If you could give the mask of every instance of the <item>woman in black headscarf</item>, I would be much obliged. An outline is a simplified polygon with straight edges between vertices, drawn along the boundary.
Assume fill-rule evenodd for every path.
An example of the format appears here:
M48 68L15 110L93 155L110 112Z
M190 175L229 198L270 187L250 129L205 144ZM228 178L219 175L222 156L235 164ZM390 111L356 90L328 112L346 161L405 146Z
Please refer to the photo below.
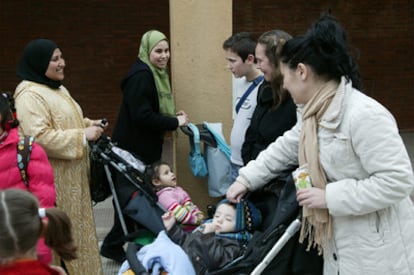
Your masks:
M53 41L45 39L38 39L30 42L25 48L19 63L17 73L22 80L16 89L14 97L22 134L34 136L36 140L45 150L53 168L57 195L56 204L68 214L73 224L73 231L75 240L79 248L79 259L65 264L70 274L102 274L102 270L97 241L89 190L89 166L88 145L87 141L99 138L103 130L100 126L102 120L92 120L83 117L81 108L61 83L64 78L65 63L60 49Z

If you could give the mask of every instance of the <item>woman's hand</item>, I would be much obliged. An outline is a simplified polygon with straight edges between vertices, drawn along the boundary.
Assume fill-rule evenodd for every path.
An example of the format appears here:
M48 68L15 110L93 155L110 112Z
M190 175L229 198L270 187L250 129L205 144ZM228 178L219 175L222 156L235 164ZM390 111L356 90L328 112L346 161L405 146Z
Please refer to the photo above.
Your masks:
M105 130L106 130L109 124L107 120L108 119L103 118L105 119L95 120L92 121L92 126L98 126L104 129Z
M184 126L188 124L189 122L189 117L185 112L181 110L182 111L180 111L176 113L178 121L179 126Z
M325 196L326 194L325 190L319 188L313 187L309 187L311 188L306 188L298 190L296 196L297 196L297 200L300 206L304 206L310 208L316 208L323 209L327 208L326 200Z
M99 139L102 134L104 130L102 127L98 126L91 126L84 129L85 136L87 141L94 141L98 139Z
M226 195L227 199L231 202L236 203L240 202L241 198L246 194L248 190L246 186L236 180L228 189Z

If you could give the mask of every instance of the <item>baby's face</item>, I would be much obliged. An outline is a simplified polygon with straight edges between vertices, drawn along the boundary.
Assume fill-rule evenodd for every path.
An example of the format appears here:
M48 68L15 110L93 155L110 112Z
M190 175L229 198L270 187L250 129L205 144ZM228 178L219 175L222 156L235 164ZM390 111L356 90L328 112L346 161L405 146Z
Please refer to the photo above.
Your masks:
M221 233L235 232L235 228L236 220L235 222L236 212L235 207L231 205L224 203L219 205L213 217L212 223L214 226L214 230L216 234Z

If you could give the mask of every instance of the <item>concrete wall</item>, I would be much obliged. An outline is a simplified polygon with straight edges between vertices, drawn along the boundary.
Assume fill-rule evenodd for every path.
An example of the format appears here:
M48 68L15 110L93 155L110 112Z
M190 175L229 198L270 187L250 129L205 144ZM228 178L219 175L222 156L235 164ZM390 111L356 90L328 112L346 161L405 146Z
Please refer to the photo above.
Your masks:
M172 59L171 64L172 84L176 100L177 109L183 109L189 114L191 121L195 124L205 121L216 122L223 122L224 132L228 134L232 125L231 110L231 73L227 71L221 43L232 34L232 0L211 0L207 1L201 0L170 0L170 26ZM207 193L206 180L197 178L190 173L188 166L189 138L179 130L176 145L176 168L178 176L178 183L186 189L194 200L203 206L217 200L208 197Z

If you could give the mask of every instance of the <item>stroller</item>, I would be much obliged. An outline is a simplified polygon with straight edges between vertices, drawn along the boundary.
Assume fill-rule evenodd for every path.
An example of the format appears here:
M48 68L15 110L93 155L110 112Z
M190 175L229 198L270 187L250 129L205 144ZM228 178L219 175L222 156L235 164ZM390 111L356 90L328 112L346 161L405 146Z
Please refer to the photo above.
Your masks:
M256 205L261 211L263 218L262 226L254 232L253 237L246 246L243 255L217 270L210 271L206 274L213 275L238 274L250 274L254 275L265 274L304 274L311 275L322 274L322 257L318 256L316 249L306 252L307 243L301 244L298 242L302 213L296 199L296 188L290 171L287 171L259 190L247 194L246 197ZM200 138L207 146L213 147L218 146L219 141L215 140L215 134L211 133L212 129L204 123L196 125L198 129ZM189 136L190 144L193 138L193 134L190 128L183 126L181 128L182 132Z
M109 136L103 136L91 145L91 155L96 159L103 164L106 176L108 180L109 188L113 197L114 209L117 212L122 229L124 233L124 237L128 245L127 250L127 257L132 259L131 267L135 274L146 274L145 268L134 260L136 251L144 244L151 242L155 235L164 229L161 217L165 212L164 207L158 203L158 198L152 188L151 184L145 177L146 166L144 163L129 152L118 147L111 140ZM127 226L125 216L136 222L133 228ZM115 186L114 181L114 177L122 177L121 186Z
M243 255L217 270L211 270L205 275L244 274L291 274L286 271L291 269L292 262L290 259L301 244L298 243L298 232L301 222L300 209L296 201L296 190L291 176L279 178L260 190L248 194L250 200L261 210L263 218L262 226L254 233L253 237L245 248ZM107 138L101 138L92 148L93 152L103 161L114 201L115 210L118 214L128 245L126 255L128 263L134 274L149 274L143 265L137 258L136 253L143 246L134 241L143 231L150 232L155 236L164 229L161 217L165 210L157 201L157 197L152 188L144 176L146 166L128 152L119 148ZM133 187L129 200L126 204L119 201L119 197L112 180L112 172L120 173L126 178L128 183ZM310 265L315 266L315 272L307 272L306 274L322 274L321 269L322 261L315 253L309 261ZM129 232L124 219L124 214L138 223L138 230ZM303 267L303 261L296 264L299 269ZM299 271L293 274L304 274ZM210 144L215 144L210 139Z

